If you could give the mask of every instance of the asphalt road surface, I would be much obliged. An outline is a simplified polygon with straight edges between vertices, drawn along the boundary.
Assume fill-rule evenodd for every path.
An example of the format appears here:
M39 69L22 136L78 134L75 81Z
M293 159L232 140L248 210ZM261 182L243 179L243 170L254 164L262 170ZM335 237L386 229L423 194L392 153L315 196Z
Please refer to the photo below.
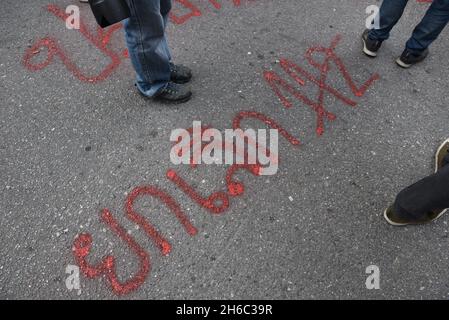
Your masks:
M407 71L393 64L428 5L412 1L377 59L369 59L362 54L360 36L364 28L368 5L380 3L374 0L271 0L241 1L239 7L232 1L191 0L197 14L191 16L180 0L175 2L168 34L175 61L190 66L194 72L192 101L182 105L168 106L143 99L135 92L133 68L126 56L123 31L118 28L99 33L89 7L76 1L3 0L0 12L0 206L0 298L51 299L212 299L350 299L449 298L449 216L424 227L391 228L382 218L382 212L403 187L432 172L432 157L439 143L448 137L448 92L449 70L447 59L448 29L432 47L428 60ZM220 215L212 214L165 177L168 169L173 169L204 198L216 191L226 191L226 166L174 166L170 161L170 133L177 128L190 128L194 120L221 130L232 128L232 119L241 111L254 111L270 117L302 142L298 148L280 137L280 168L275 176L256 177L243 170L233 177L245 185L245 194L229 199L229 208ZM267 80L277 76L291 84L295 91L318 103L319 87L308 78L302 87L281 68L285 58L319 79L320 71L307 60L307 50L316 64L323 63L326 53L330 68L326 75L326 84L357 104L355 108L325 89L322 108L336 116L334 122L324 117L322 135L317 135L317 110L282 90L292 107L286 109ZM125 213L125 199L136 187L150 185L165 191L177 202L199 233L190 236L165 204L153 196L140 197L133 207L173 245L169 255L163 256L157 245ZM80 290L67 288L67 266L78 265L72 250L76 236L89 233L93 243L86 260L89 265L98 265L107 254L115 256L115 273L121 284L131 279L132 289L126 296L108 282L111 273L92 278L80 275ZM79 5L85 29L69 31L58 14L71 4ZM109 209L114 219L141 248L140 257L100 217L103 208ZM366 289L366 268L373 264L380 268L380 290ZM241 127L261 129L267 126L255 119L244 119ZM150 268L139 278L135 278L142 266ZM144 254L149 255L149 264L140 262ZM364 93L360 87L373 76Z

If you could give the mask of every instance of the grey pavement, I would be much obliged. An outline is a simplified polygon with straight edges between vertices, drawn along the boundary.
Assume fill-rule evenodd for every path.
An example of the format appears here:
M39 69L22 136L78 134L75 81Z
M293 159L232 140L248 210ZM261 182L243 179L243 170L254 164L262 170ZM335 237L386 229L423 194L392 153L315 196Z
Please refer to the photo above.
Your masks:
M142 99L134 90L134 73L128 59L123 57L124 43L122 30L117 30L105 46L120 57L109 76L98 82L80 81L61 60L62 52L84 75L98 74L112 61L77 30L67 30L64 23L47 10L47 0L3 0L0 18L0 299L343 299L449 299L449 216L422 227L393 228L384 221L381 213L403 187L432 172L432 156L440 141L448 137L448 29L432 47L428 60L409 70L402 70L394 64L412 30L428 6L411 1L404 16L375 61L362 55L360 38L368 5L381 3L374 0L270 0L244 1L236 8L231 1L219 1L223 8L217 9L207 1L191 0L203 13L179 25L171 24L168 33L175 60L193 68L193 99L184 105L168 106ZM256 177L241 171L236 177L246 185L245 195L230 199L230 209L218 217L201 208L164 176L171 167L203 195L225 189L226 166L174 167L169 160L171 130L189 127L195 119L221 130L232 127L232 118L242 110L254 110L273 118L303 143L297 148L280 139L281 166L275 177ZM315 133L316 116L312 109L288 95L294 107L285 109L262 75L270 69L293 84L278 62L285 57L316 76L319 72L303 57L310 46L329 46L336 34L343 36L335 51L358 86L375 73L381 75L361 98L354 95L332 61L327 83L358 103L355 109L326 93L325 108L337 116L335 121L324 121L325 131L321 137ZM151 271L145 282L129 295L117 296L104 277L89 279L81 275L81 294L66 289L66 266L76 264L71 248L76 235L87 232L93 236L93 247L87 261L95 265L107 254L115 255L118 277L123 281L132 277L140 267L138 259L100 219L100 210L107 207L126 230L150 254ZM171 242L173 249L169 256L162 256L155 244L123 214L126 196L137 186L154 185L166 191L179 203L199 232L195 237L189 236L167 208L155 199L141 198L135 206ZM24 65L25 52L44 37L52 37L59 48L46 68L31 70ZM90 32L96 35L96 25L87 5L65 0L52 0L60 8L77 3ZM380 290L367 290L365 269L372 264L380 267ZM49 49L31 50L33 64L45 61ZM315 101L318 89L310 83L297 89ZM265 128L258 120L244 120L244 127ZM188 12L176 1L173 12L178 15Z

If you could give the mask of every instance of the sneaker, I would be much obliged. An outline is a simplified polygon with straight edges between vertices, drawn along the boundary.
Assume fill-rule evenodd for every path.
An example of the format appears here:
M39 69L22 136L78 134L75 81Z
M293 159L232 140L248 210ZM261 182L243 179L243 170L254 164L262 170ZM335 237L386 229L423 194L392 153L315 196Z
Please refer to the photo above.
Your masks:
M449 139L448 139L442 143L438 149L435 156L435 173L440 169L443 167L443 160L448 153L449 153Z
M186 83L190 81L192 77L192 72L189 68L182 65L176 65L172 63L170 63L170 73L171 81L178 84L182 84Z
M393 206L389 206L384 212L384 217L389 224L394 226L398 226L417 225L426 224L436 220L442 216L446 210L442 210L438 212L430 212L426 214L423 218L419 220L409 219L400 218L394 211Z
M382 45L382 41L376 40L371 40L368 35L370 31L371 30L367 29L363 32L362 37L363 47L363 51L367 56L372 57L376 57L377 53L381 46Z
M415 64L420 62L424 60L428 55L429 54L429 50L427 49L422 52L419 54L415 54L410 51L411 50L405 49L402 54L396 61L396 62L400 67L404 68L408 68Z
M187 86L174 83L175 82L170 82L154 96L153 99L164 103L173 103L171 104L185 103L191 99L192 93Z

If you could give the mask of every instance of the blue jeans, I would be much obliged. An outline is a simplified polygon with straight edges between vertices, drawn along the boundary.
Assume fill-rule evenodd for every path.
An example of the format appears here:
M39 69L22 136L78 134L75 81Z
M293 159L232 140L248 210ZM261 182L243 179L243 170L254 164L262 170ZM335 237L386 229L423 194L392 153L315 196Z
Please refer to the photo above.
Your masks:
M168 15L171 9L171 0L127 0L131 14L130 18L124 22L126 43L130 54L130 58L137 75L137 80L136 84L139 90L145 95L151 97L167 85L170 80L170 66L171 56L166 37L165 31L168 21Z
M431 43L437 38L449 21L449 0L434 0L421 22L416 26L411 37L405 46L413 53L419 54L430 46ZM384 0L380 9L380 28L371 30L369 34L369 39L383 41L388 39L391 31L401 17L408 2L408 0Z

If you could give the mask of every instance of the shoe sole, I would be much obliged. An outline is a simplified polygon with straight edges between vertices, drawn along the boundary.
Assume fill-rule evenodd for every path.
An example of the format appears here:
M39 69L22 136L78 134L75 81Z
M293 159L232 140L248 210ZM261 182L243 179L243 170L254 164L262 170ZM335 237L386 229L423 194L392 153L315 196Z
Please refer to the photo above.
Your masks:
M377 53L375 52L373 52L369 50L368 49L366 45L366 42L364 38L362 36L363 49L363 53L368 56L368 57L373 58L377 57Z
M398 65L403 68L406 69L410 68L413 65L411 64L407 64L403 62L400 58L397 58L396 61L397 65Z
M387 215L388 208L384 210L384 217L387 222L391 225L396 226L406 226L410 224L405 224L397 223L389 219Z
M439 154L446 145L449 144L449 138L448 138L440 145L435 155L435 173L437 173L439 168L438 165L438 156ZM448 211L448 209L444 209L434 220L435 220L439 218Z
M445 145L449 143L449 139L448 139L446 140L441 144L436 152L435 157L435 172L436 174L439 169L438 158L438 156L439 154L445 146Z
M430 52L427 52L424 57L420 60L412 64L408 64L402 61L400 57L396 59L396 63L401 67L407 69L414 65L422 62L428 57L429 53Z
M432 221L436 221L437 220L449 210L447 209L446 209L442 211L437 217L432 220Z
M390 225L395 226L403 226L416 225L420 225L429 223L434 222L439 219L442 215L446 213L448 209L443 210L440 214L433 219L427 222L423 223L397 223L388 218L387 214L388 208L384 210L384 217L385 219Z

